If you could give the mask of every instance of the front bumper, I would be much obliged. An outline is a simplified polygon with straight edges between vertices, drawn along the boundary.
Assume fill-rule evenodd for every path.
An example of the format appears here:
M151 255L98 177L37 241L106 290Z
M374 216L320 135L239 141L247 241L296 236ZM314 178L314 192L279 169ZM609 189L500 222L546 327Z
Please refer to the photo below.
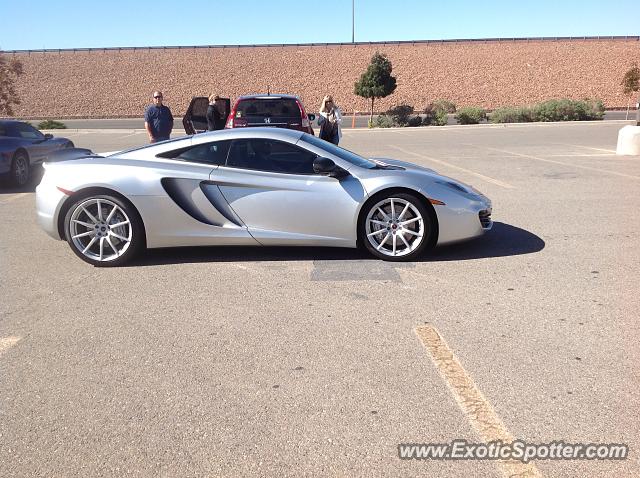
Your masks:
M438 218L439 228L438 245L450 244L475 238L481 236L493 227L493 222L491 218L492 210L492 203L487 199L483 197L471 202L465 201L465 204L453 205L435 206L436 213Z

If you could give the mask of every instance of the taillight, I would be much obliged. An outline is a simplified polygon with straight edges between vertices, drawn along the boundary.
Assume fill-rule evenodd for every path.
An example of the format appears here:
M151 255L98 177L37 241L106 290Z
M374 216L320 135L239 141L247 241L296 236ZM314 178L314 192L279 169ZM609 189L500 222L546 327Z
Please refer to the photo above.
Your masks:
M226 126L229 128L245 127L249 125L246 119L240 118L233 118L230 120L231 126Z
M238 102L236 102L231 110L226 123L225 128L233 128L239 125L235 124L234 125L235 114L236 116ZM242 126L246 126L246 123L245 125Z
M298 105L300 112L302 120L301 124L303 128L309 128L310 126L310 122L303 107L300 102L296 99L296 104Z

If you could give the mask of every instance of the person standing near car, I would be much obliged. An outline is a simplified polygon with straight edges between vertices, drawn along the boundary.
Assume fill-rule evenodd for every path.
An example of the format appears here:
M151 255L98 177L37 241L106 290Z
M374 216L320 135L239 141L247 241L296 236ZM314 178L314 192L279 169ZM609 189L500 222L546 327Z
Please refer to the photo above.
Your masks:
M221 97L218 95L213 95L213 94L209 96L209 105L207 109L206 117L207 119L208 131L211 131L224 129L226 119L222 110L222 106Z
M150 143L155 143L160 141L169 140L173 127L174 119L170 110L167 106L163 105L163 94L160 90L153 93L153 104L149 105L145 111L145 128L149 136Z
M339 107L334 102L332 96L328 95L323 98L321 105L318 119L318 123L320 127L320 138L336 145L338 144L342 136L341 126L342 116Z

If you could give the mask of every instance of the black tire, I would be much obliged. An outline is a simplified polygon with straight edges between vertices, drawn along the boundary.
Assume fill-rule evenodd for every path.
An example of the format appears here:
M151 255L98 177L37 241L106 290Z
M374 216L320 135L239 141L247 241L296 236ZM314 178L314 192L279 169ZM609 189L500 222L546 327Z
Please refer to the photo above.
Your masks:
M88 194L77 199L67 212L64 221L64 230L66 239L73 252L84 261L97 267L114 267L123 265L130 261L139 254L146 244L144 225L138 211L128 202L114 195L104 194ZM124 220L128 221L128 225L112 227L113 224L121 224ZM116 211L110 216L112 205L116 206ZM98 211L102 212L101 218ZM117 249L122 249L119 254Z
M397 262L414 260L422 254L433 245L435 236L437 230L433 211L416 195L408 193L391 191L375 195L364 206L359 220L358 231L359 243L364 246L367 251L379 259ZM404 212L403 220L408 221L414 221L404 225L399 219L407 203L411 205ZM390 202L393 198L395 214L392 221ZM396 240L396 248L393 250L393 243L394 235ZM378 209L380 207L387 217L382 216ZM377 221L374 225L371 221ZM381 222L387 223L382 226ZM368 235L372 235L371 240Z
M26 152L21 150L16 152L12 160L11 166L10 179L11 185L18 187L22 187L28 184L28 183L31 178L31 170L29 158Z

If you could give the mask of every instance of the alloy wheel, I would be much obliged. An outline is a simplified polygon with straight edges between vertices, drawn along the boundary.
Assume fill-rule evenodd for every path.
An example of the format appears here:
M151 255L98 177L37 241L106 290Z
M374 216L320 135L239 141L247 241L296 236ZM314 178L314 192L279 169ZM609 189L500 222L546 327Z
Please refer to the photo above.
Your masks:
M130 219L122 207L105 198L90 198L76 206L70 218L69 227L70 238L74 246L83 256L94 261L105 262L112 261L122 256L130 248L133 237L133 227Z
M14 160L14 177L15 183L19 186L23 186L28 182L29 178L29 168L28 159L23 155L18 155Z
M397 197L388 197L375 204L370 210L365 220L365 232L367 240L374 249L385 256L396 257L404 256L412 253L423 243L425 236L425 220L417 207L408 200Z

